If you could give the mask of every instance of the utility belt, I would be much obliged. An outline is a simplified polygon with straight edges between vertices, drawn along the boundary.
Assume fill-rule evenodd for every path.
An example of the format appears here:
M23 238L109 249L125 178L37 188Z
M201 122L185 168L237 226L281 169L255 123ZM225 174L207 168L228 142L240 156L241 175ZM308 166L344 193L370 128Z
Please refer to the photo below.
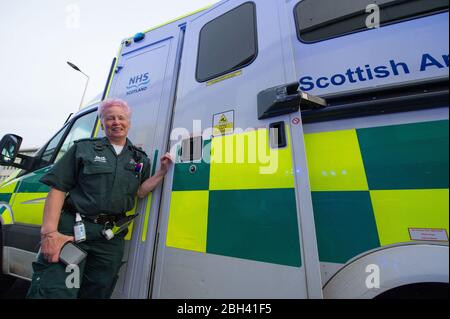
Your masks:
M71 196L67 196L64 202L62 209L65 212L71 215L76 216L77 213L81 213L80 214L83 219L95 224L105 225L108 224L114 224L127 217L126 216L125 214L110 214L100 213L97 215L90 216L82 214L81 212L77 212L77 211L70 197Z
M112 239L116 235L123 232L128 228L131 223L139 214L132 215L120 214L109 214L101 213L97 215L92 216L84 215L78 212L72 202L69 196L65 200L63 207L63 211L76 217L78 214L80 217L80 223L82 219L95 224L103 225L102 235L108 240ZM82 229L81 233L85 232L84 226L81 222L80 228ZM75 229L77 226L77 222L74 227L74 233L77 234L77 230ZM86 239L85 233L79 237Z
M115 224L124 219L127 217L125 214L100 214L92 216L88 216L83 214L80 214L83 219L89 222L96 224L102 225L111 224L111 225ZM76 211L75 210L71 211L72 210L63 209L63 211L69 214L74 216L76 215Z
M101 214L94 216L87 216L79 214L82 218L84 220L88 222L100 225L103 225L102 235L108 240L110 240L119 234L125 231L129 227L132 222L139 214L132 215L118 214ZM80 242L86 240L86 235L84 227L84 224L80 225L77 222L74 227L75 239L76 242ZM77 225L82 227L82 231L83 235L80 235L80 240L77 239ZM63 210L64 212L74 216L78 215L76 212L72 211Z

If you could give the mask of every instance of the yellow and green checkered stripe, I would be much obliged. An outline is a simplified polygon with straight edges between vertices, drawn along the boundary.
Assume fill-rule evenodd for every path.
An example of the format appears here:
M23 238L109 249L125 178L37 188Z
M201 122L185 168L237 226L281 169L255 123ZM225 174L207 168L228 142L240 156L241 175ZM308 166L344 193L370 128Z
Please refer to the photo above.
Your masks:
M43 168L28 175L29 176L13 181L14 189L10 188L11 194L10 202L11 208L14 214L14 218L15 222L20 223L36 225L40 225L42 222L43 209L46 197L49 191L49 187L39 182L39 179L45 174L46 168ZM1 192L5 192L3 186L0 191ZM14 194L14 198L11 196Z
M448 160L448 120L429 122L309 134L305 136L320 260L325 262L344 263L362 252L382 246L411 241L408 228L446 229L448 234L449 201Z
M262 129L255 131L219 137L204 142L204 157L200 163L176 163L175 169L166 243L168 247L205 253L296 267L301 267L301 261L292 158L292 152L290 147L283 149L269 149L268 130ZM192 165L196 166L195 174L189 171Z
M17 188L18 184L16 181L11 181L4 183L0 188L0 203L5 203L9 205L11 205L12 196ZM12 222L12 217L6 207L0 204L0 215L3 220L4 224L11 224Z

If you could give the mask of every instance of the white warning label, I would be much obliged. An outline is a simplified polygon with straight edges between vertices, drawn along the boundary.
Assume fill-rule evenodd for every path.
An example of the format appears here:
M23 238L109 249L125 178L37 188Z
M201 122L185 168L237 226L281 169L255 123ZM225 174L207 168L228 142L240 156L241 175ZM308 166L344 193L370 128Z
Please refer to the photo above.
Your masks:
M448 237L447 232L445 229L441 229L415 228L409 228L409 232L411 240L420 241L448 241Z

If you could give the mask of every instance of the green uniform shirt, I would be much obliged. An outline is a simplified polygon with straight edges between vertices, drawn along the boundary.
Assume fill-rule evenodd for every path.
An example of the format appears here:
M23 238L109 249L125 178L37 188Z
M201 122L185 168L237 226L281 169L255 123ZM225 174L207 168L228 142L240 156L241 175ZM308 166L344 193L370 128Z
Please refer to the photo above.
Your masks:
M144 151L135 147L128 139L120 155L116 155L115 151L108 139L106 137L99 139L85 139L77 141L67 152L40 181L45 184L58 190L68 193L77 211L84 215L91 216L101 214L120 214L131 210L134 206L134 202L139 186L150 177L150 161ZM142 170L138 164L143 164Z

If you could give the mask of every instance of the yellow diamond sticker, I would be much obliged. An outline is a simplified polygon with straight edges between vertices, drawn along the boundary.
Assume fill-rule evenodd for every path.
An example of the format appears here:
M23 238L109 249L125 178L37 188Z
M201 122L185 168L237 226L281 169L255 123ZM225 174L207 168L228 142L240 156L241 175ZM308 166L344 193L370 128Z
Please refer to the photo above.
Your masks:
M223 136L223 135L232 134L234 131L234 111L230 111L228 112L222 113L214 115L213 122L213 133L214 137Z
M222 124L228 124L228 121L225 115L223 114L221 117L220 121L218 121Z

